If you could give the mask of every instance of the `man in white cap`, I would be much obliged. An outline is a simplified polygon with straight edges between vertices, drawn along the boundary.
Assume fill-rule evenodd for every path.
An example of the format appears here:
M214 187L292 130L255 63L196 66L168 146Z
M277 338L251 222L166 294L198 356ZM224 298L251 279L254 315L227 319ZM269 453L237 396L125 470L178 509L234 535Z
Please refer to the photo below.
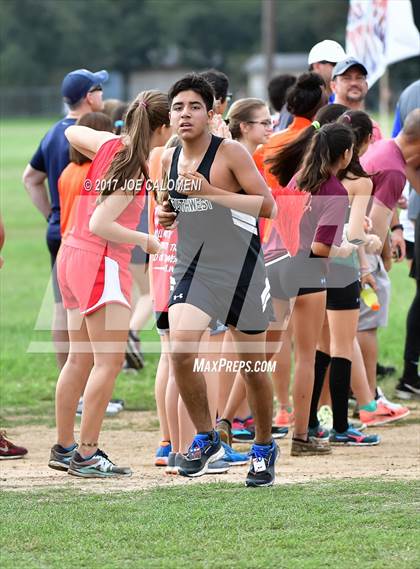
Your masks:
M308 60L309 70L318 73L324 80L327 87L327 92L330 98L330 102L334 102L334 97L330 88L330 83L332 75L332 71L335 65L346 58L346 54L343 48L338 42L331 40L323 40L313 46L308 55Z
M78 69L67 74L63 80L61 92L64 102L68 105L69 111L65 117L52 126L43 138L23 174L23 183L33 203L45 218L48 224L46 239L51 259L51 264L53 271L53 287L55 304L52 335L55 346L58 366L61 370L67 358L66 347L68 343L68 336L66 322L66 313L63 306L56 276L55 265L56 257L61 243L60 224L60 209L58 189L58 181L61 173L69 163L69 144L64 134L66 128L75 123L77 119L88 112L103 111L102 84L108 80L108 73L104 70L94 73L85 69ZM46 179L48 183L49 195L45 183Z

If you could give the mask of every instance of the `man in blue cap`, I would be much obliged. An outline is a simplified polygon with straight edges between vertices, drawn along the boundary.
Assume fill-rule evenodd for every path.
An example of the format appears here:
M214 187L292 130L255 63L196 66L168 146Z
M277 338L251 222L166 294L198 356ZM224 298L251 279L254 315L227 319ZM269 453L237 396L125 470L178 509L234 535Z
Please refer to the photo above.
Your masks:
M52 331L58 366L62 368L67 358L68 337L66 319L66 313L63 307L56 276L55 261L61 243L60 224L60 209L58 189L58 181L61 173L69 163L69 145L64 133L65 129L76 122L79 117L89 112L103 111L102 84L108 80L108 73L104 70L94 73L84 69L78 69L67 74L63 81L61 90L64 101L68 107L68 114L51 127L41 141L35 153L23 172L23 183L33 203L45 218L48 224L46 237L53 271L53 287L55 304ZM46 179L48 183L49 195L45 183Z

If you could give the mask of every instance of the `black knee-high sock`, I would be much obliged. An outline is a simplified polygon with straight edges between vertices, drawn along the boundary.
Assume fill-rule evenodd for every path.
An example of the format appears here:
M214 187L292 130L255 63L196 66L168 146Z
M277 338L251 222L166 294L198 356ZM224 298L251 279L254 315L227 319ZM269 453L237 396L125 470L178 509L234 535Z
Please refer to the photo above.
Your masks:
M348 404L351 376L351 361L345 358L335 357L331 357L330 378L330 389L332 402L333 420L333 427L335 431L342 433L348 429Z
M317 411L320 397L326 373L331 360L330 355L318 350L316 351L315 362L314 385L311 403L309 422L309 428L315 428L318 424Z

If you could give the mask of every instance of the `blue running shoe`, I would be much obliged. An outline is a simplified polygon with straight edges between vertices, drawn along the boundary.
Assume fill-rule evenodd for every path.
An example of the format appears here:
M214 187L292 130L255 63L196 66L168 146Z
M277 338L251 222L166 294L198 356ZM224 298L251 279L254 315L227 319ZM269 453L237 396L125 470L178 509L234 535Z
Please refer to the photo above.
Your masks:
M334 445L364 446L374 446L380 444L380 437L374 434L370 435L365 435L361 432L350 426L345 432L341 433L336 432L333 428L331 431L330 438L330 443Z
M315 427L309 427L308 432L308 437L324 440L328 440L330 436L330 431L324 427L323 427L318 423L319 424Z
M230 467L229 463L224 460L225 459L221 459L214 462L209 462L208 464L208 468L206 473L207 475L216 474L222 474L227 473Z
M225 453L222 459L227 462L231 466L235 466L244 465L249 462L249 458L247 454L234 451L230 446L223 442L221 443Z
M255 436L255 432L247 429L232 429L231 433L233 442L244 443L252 443L254 440Z
M165 468L168 464L168 458L169 454L172 450L171 443L168 441L161 441L155 455L155 466L165 466Z
M251 466L246 479L246 486L250 487L271 486L274 484L275 476L275 464L280 452L275 442L273 441L268 445L261 445L253 444L250 452Z
M222 446L220 436L217 431L212 431L211 435L205 434L197 434L194 439L186 455L183 455L179 465L179 474L188 477L198 477L207 473L209 462L214 462L222 458L225 452Z

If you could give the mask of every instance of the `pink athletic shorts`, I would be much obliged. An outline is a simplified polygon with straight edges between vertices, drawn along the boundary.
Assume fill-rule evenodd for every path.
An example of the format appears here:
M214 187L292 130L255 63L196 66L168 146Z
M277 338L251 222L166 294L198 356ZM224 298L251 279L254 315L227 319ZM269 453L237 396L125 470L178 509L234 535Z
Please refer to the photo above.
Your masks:
M58 280L63 301L64 309L79 309L80 313L88 315L109 303L117 303L131 308L131 275L128 268L121 267L119 263L105 254L101 255L97 253L76 248L62 243L57 262L57 270Z

